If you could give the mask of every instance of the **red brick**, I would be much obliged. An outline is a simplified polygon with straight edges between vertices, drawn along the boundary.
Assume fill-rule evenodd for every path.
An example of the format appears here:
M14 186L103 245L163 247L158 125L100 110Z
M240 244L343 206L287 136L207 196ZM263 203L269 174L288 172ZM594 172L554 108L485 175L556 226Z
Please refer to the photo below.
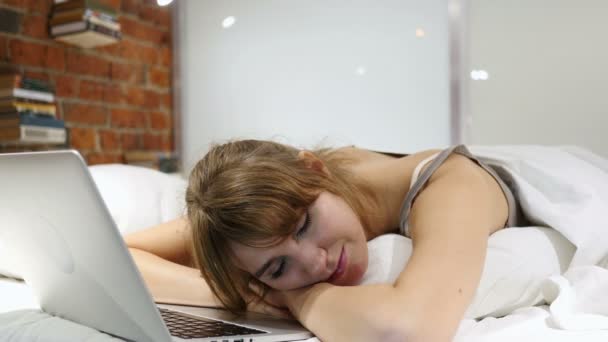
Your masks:
M5 37L1 36L0 37L0 61L3 61L8 59L8 47L7 40Z
M46 46L41 44L28 42L17 40L11 40L9 44L10 46L11 62L17 64L22 64L40 67L44 67Z
M157 44L159 44L164 41L164 36L163 32L156 28L150 25L144 23L138 20L123 16L118 19L121 25L121 30L124 35L133 37L134 38L151 42Z
M64 104L63 106L64 120L67 122L79 123L95 125L106 125L108 116L107 110L102 106L83 104Z
M64 101L60 101L56 100L54 104L56 111L56 118L62 120L64 120L64 112L62 106L62 102Z
M110 54L114 56L131 60L144 62L147 64L156 64L158 60L158 52L156 47L151 47L140 44L128 39L123 39L118 43L109 45L105 47L96 48L96 50Z
M70 146L79 149L94 149L96 146L96 134L95 129L91 128L85 128L71 127L70 130Z
M158 109L160 105L160 94L154 91L145 90L145 95L144 106L149 109Z
M104 102L116 104L123 104L125 99L122 88L119 84L114 83L112 84L109 84L105 86L103 98L104 97Z
M100 77L110 77L110 63L104 59L92 56L84 55L74 51L67 52L67 71L70 72L95 76Z
M105 84L88 80L82 80L80 83L80 88L79 92L78 97L87 100L102 101L104 98Z
M122 0L121 6L122 12L123 12L136 15L139 13L140 2L137 0Z
M143 85L145 80L145 67L141 63L127 64L122 64L112 63L112 78L123 81L133 84L139 84Z
M153 67L149 69L148 75L148 79L151 84L160 87L164 88L169 87L170 83L169 76L169 72L160 68L156 67Z
M119 11L121 7L121 0L97 0L101 3L117 11Z
M158 47L152 47L143 45L128 39L122 39L119 43L113 44L103 47L96 48L95 50L103 53L107 53L113 56L128 59L134 62L143 62L150 65L156 64L159 60L159 56Z
M171 127L171 119L170 115L167 114L162 112L152 112L149 114L149 118L150 128L157 129L170 129Z
M143 148L147 150L159 150L162 148L162 144L161 135L157 134L149 133L144 133L143 136Z
M42 44L17 40L11 40L9 44L10 45L11 63L42 67L47 67L59 70L63 70L65 66L65 58L63 49L57 47L47 46Z
M22 8L27 8L27 1L21 0L2 0L2 3L10 6Z
M33 37L43 39L48 39L47 18L40 15L27 15L23 17L22 28L23 34Z
M131 87L127 89L126 100L127 103L132 105L139 106L143 106L145 103L145 95L146 95L144 90L138 87Z
M120 134L114 131L110 130L100 130L99 132L100 142L100 146L102 150L107 151L120 149Z
M87 164L90 165L104 164L117 163L124 163L122 154L118 153L90 153L86 155Z
M156 64L158 60L158 53L157 48L149 47L141 45L139 45L138 50L138 59L143 62L150 65Z
M59 75L54 77L55 87L55 92L58 97L74 97L77 95L77 91L79 83L78 79L71 76Z
M160 60L159 59L159 64L168 68L172 67L171 62L172 64L172 53L171 48L167 46L164 46L160 48L159 52L159 56Z
M145 128L146 120L145 113L138 111L122 109L113 109L111 112L111 127L116 127Z
M114 56L120 56L121 51L122 47L121 44L122 44L124 40L122 40L117 43L102 46L98 47L92 48L92 51L107 53Z
M47 82L49 82L50 78L48 72L42 71L43 72L31 71L25 71L24 74L24 76L30 78L40 80Z
M163 28L169 28L171 21L171 14L169 8L161 8L157 6L140 6L139 13L139 17L144 20L152 23Z
M168 109L172 108L172 96L170 92L169 92L165 94L161 94L160 101L161 106L164 108Z
M131 83L141 83L143 78L141 69L141 65L120 63L116 62L112 62L110 67L110 71L111 79L115 80L124 81Z
M145 65L140 63L136 69L136 83L140 85L144 85L146 76L146 67Z
M46 52L46 56L45 63L46 67L53 69L64 71L65 69L65 49L58 47L48 46Z
M161 150L166 151L173 151L173 141L170 134L163 134L161 137Z
M29 10L31 12L36 12L40 13L44 15L48 14L52 1L40 0L2 0L1 3L11 6Z
M28 9L32 12L38 12L45 16L50 12L52 4L52 1L40 0L29 0L27 1L28 5Z
M130 40L123 39L120 43L120 51L118 55L119 56L123 58L130 59L135 61L139 61L140 59L139 44L135 43Z
M133 150L137 150L142 148L141 136L139 134L131 133L125 133L121 134L121 140L123 151Z

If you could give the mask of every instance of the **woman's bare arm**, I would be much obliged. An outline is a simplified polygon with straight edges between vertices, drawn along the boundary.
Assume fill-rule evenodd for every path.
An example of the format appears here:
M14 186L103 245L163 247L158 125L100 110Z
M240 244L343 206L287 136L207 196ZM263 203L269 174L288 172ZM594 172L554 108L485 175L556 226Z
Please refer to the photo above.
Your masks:
M141 273L147 286L156 302L163 303L208 306L221 306L202 277L198 269L194 268L188 245L189 227L185 219L181 218L125 236L125 241L133 258Z
M406 267L394 285L382 285L339 287L324 283L318 284L306 290L297 290L287 294L290 309L298 319L324 341L344 340L449 341L453 336L478 286L485 257L488 236L505 224L508 209L504 196L491 177L471 161L459 155L452 155L431 179L414 203L409 223L414 245L413 253Z

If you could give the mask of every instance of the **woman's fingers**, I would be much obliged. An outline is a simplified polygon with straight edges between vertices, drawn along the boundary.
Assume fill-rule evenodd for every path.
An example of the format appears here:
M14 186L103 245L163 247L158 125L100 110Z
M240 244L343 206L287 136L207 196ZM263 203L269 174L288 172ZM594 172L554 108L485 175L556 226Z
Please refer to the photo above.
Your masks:
M263 293L263 289L258 285L252 282L250 282L249 285L250 290L251 290L256 294L261 297Z
M277 290L272 289L268 289L265 294L263 288L257 284L253 283L249 283L249 289L260 298L264 298L262 300L273 306L278 307L285 307L287 306L281 292Z
M280 318L287 318L292 319L293 317L289 311L285 309L278 308L261 301L255 301L248 304L248 310Z

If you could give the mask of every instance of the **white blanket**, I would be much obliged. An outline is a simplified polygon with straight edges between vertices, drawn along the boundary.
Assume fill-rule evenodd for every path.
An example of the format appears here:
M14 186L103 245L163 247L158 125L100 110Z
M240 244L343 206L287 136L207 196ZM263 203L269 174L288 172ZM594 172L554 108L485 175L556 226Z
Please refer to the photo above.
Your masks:
M524 213L535 225L551 227L558 231L578 248L569 266L596 264L608 254L608 180L608 161L581 149L570 148L562 149L538 146L500 146L498 147L470 147L471 152L487 161L491 165L504 171L513 177L516 198L521 203Z

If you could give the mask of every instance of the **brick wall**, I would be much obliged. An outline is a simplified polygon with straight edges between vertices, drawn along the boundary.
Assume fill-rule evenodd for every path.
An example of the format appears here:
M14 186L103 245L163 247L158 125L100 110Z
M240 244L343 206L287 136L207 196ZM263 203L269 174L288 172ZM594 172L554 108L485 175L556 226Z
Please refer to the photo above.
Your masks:
M54 87L57 100L58 117L65 120L68 131L68 147L79 150L90 164L124 162L124 153L131 151L173 151L171 71L171 7L158 7L155 0L110 0L105 2L118 10L123 38L120 43L92 49L86 49L57 42L48 37L47 21L52 4L52 0L0 0L0 68L11 67L30 75L46 80ZM21 146L0 144L0 152L58 148L47 146Z

